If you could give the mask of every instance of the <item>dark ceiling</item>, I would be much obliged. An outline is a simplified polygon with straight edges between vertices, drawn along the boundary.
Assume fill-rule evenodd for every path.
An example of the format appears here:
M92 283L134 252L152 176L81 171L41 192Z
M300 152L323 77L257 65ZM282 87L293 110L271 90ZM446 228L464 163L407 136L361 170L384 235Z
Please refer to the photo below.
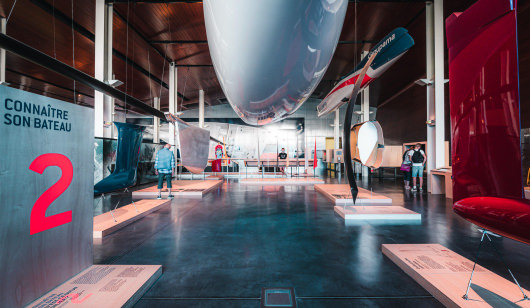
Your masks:
M126 83L118 88L152 106L152 97L161 96L162 111L168 107L168 78L169 62L174 61L178 66L179 110L197 107L199 89L206 91L206 102L211 105L226 103L213 68L207 44L202 6L202 1L173 1L166 3L151 0L139 1L116 0L114 4L113 31L113 67L116 79ZM377 42L396 27L406 27L417 42L415 46L379 80L371 86L371 104L379 107L378 118L384 125L387 139L396 139L406 135L413 141L421 140L425 133L425 88L413 85L414 81L425 76L425 2L416 0L402 1L375 1L361 0L357 3L350 1L338 47L323 80L314 92L313 97L323 97L333 86L338 79L353 69L358 61L361 50L368 50ZM18 0L7 25L7 34L70 65L75 61L75 67L93 76L94 64L95 0L76 1L68 0ZM7 81L13 86L29 91L72 102L93 106L93 90L77 83L73 92L74 82L8 52L7 61ZM444 0L445 17L456 11L463 11L472 4L475 0ZM530 17L529 0L520 4L519 20L528 30ZM0 0L0 15L7 17L13 5L14 0ZM520 32L522 47L530 47L530 34ZM530 65L530 56L524 53L521 57L521 67ZM530 95L529 91L523 86L522 97L526 100ZM521 72L522 82L527 81L526 76ZM116 103L123 108L123 102Z

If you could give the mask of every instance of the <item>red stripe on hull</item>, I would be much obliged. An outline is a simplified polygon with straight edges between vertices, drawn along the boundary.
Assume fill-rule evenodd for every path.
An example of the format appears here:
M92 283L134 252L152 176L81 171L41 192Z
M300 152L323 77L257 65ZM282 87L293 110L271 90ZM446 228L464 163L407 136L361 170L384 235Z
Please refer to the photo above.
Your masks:
M341 89L347 86L351 86L355 85L356 82L359 76L360 75L356 75L344 81L338 86L334 89L327 95L325 99L340 89ZM361 88L365 87L368 83L372 81L372 78L366 74L361 84Z

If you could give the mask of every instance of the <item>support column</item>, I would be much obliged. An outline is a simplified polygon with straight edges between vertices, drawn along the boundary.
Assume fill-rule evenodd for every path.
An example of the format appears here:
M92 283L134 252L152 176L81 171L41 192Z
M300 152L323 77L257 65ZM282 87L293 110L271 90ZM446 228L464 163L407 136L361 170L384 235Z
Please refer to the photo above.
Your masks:
M159 143L160 141L160 118L153 116L153 143ZM153 103L153 107L159 110L160 110L160 98L158 97L154 97Z
M6 50L4 49L0 49L0 84L6 84ZM6 18L1 18L0 21L0 31L2 34L6 34L6 28L7 22Z
M340 117L339 119L340 113L340 108L335 109L334 128L334 149L339 149L340 145L340 140L339 142L340 134ZM339 162L337 165L334 165L338 167L337 168L335 175L340 177L341 166ZM326 159L329 161L329 158Z
M204 102L204 92L201 88L201 90L199 90L199 126L200 128L204 128L204 124L205 112L204 107L205 109Z
M427 120L430 121L435 121L435 98L434 83L433 85L435 68L434 61L434 6L432 2L427 2L426 5L426 78L429 84L426 85ZM427 161L426 165L427 177L427 189L430 193L431 181L430 175L432 169L435 169L436 148L435 143L436 138L435 133L435 127L431 125L427 125L427 142L426 151Z
M176 63L172 62L169 68L169 112L177 116L177 98L178 100L177 91L177 68ZM177 135L176 127L175 123L169 123L169 142L173 147L177 147Z
M369 86L367 86L361 93L361 110L362 116L361 121L364 122L370 121L370 113L369 92ZM368 167L364 166L362 166L362 175L363 177L367 177L369 173L369 171ZM361 55L361 59L365 58L369 53L369 51L362 51Z
M340 119L339 117L340 113L339 109L341 108L337 108L335 111L334 126L334 149L339 149L340 145L339 141L340 135Z
M112 4L106 5L104 0L96 0L95 25L95 78L104 82L113 79L112 66L112 55L113 9ZM98 91L94 91L94 110L95 114L94 131L96 137L103 137L112 138L113 132L112 125L114 109L114 99Z
M444 88L445 80L444 64L445 60L444 47L444 40L445 35L444 30L444 23L443 0L436 0L433 5L434 5L434 60L435 72L434 81L435 103L435 154L435 168L439 168L444 167L445 163L445 92Z
M430 174L432 169L440 168L445 166L445 91L444 87L445 81L444 63L445 59L444 50L444 27L443 0L437 0L434 2L426 2L426 53L427 65L426 78L428 82L427 89L427 120L434 124L427 124L427 188L429 192L431 183Z

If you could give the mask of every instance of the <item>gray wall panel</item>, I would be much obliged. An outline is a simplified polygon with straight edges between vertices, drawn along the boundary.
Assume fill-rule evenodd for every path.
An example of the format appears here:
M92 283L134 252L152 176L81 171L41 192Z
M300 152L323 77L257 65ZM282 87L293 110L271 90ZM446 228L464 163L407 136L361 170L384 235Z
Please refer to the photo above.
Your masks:
M20 307L31 302L54 287L92 264L92 230L93 219L92 212L94 164L93 111L87 108L3 86L0 86L0 143L4 153L0 166L0 242L2 246L0 253L0 307ZM54 153L66 156L71 163L73 172L72 179L66 190L51 203L45 213L47 217L66 212L71 211L71 221L32 235L30 233L30 217L38 198L63 176L60 168L56 166L49 166L40 174L28 168L37 157L48 153ZM38 121L51 120L67 126L71 131L63 131L39 127ZM47 109L45 113L36 114L33 110L15 110L14 105L17 100L25 104ZM49 114L52 107L69 113L65 120ZM51 159L52 164L58 161ZM15 119L22 119L20 123Z

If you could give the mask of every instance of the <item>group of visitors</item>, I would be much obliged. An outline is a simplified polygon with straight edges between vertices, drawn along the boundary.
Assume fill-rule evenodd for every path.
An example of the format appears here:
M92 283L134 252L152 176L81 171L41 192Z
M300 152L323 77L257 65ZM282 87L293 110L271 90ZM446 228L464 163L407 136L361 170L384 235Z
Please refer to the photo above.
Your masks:
M423 192L423 176L424 168L426 161L426 157L425 153L421 148L421 144L417 143L414 147L410 149L406 149L403 154L403 160L401 169L404 173L404 177L405 189L409 190L410 189L414 192L418 190ZM419 187L416 186L418 177L419 179ZM412 188L410 185L411 179L412 177Z

